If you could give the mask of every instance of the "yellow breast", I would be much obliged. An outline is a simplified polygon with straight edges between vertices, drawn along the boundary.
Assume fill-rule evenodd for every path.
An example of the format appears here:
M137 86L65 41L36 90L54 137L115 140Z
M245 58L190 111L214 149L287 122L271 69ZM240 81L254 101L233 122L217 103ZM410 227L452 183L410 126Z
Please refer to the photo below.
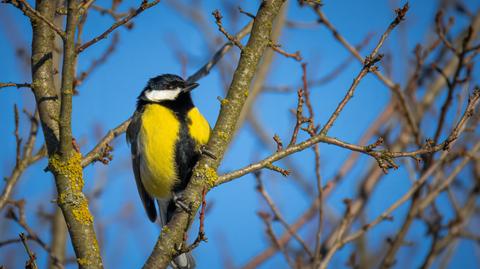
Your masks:
M177 119L172 111L160 105L152 104L146 106L142 115L142 126L139 136L139 147L141 154L140 172L142 182L147 192L151 195L158 198L166 198L170 196L170 191L177 180L175 160L175 145L180 127L180 123Z
M194 108L189 111L187 117L188 117L189 129L190 136L195 140L198 144L203 145L207 143L209 139L210 133L210 126L208 122L199 111L195 106Z

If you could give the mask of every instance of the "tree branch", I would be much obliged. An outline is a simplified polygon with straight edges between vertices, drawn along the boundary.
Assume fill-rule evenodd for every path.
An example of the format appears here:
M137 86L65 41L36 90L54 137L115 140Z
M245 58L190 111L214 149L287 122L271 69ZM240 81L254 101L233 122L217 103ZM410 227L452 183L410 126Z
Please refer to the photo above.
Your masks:
M387 77L377 70L371 71L396 95L398 99L403 112L412 131L416 139L417 144L420 144L420 134L418 129L418 125L415 117L412 111L408 106L404 93L400 90L400 86ZM361 62L364 64L365 60L360 54L357 49L350 44L348 42L337 30L330 22L325 15L320 9L319 5L315 5L314 10L319 17L319 21L327 27L331 31L333 36L353 55ZM398 10L397 15L395 19L390 25L385 33L381 37L380 41L385 38L392 29L398 25L405 15L405 13L402 16L402 12L405 12L408 10L408 4L403 7L404 8ZM376 50L378 51L378 47Z
M20 146L18 142L17 143L17 160L14 168L10 176L6 179L6 183L4 187L3 191L0 197L0 211L2 210L9 199L14 187L18 181L25 170L27 168L34 163L45 156L46 156L46 152L41 150L39 153L39 158L34 158L37 154L32 156L32 153L35 143L38 131L38 115L36 112L35 116L30 116L31 125L30 126L30 133L26 143L23 148L23 153L20 152ZM21 138L17 138L18 141Z
M75 77L76 52L75 49L75 37L79 16L79 7L76 0L69 0L67 11L66 38L64 42L61 91L61 104L59 116L59 145L56 152L50 155L48 168L54 175L58 194L57 203L62 210L67 225L79 268L103 268L103 265L97 240L93 224L93 218L88 206L88 201L82 191L84 184L80 153L76 152L73 146L71 123L72 103L73 89Z
M433 146L429 146L413 151L408 152L379 150L371 150L369 146L360 146L344 142L338 139L319 134L310 138L303 142L286 148L286 149L279 151L260 161L237 170L228 173L219 177L215 183L215 187L219 185L230 181L234 179L263 168L272 163L292 154L303 150L317 143L326 143L342 147L350 150L367 154L378 160L390 161L394 158L405 157L415 157L422 154L433 153L441 150L445 150L449 148L453 142L457 139L464 128L468 119L472 116L475 108L478 104L480 97L480 89L475 89L469 100L467 107L463 115L449 136L441 143Z
M82 167L86 167L93 162L102 160L105 156L104 155L106 146L114 139L124 133L130 123L131 119L127 119L127 120L123 122L119 125L108 132L97 144L93 149L84 156L81 163Z
M313 259L314 255L305 242L298 234L297 232L292 229L292 228L283 217L280 211L273 200L265 189L264 185L260 176L260 173L255 173L257 181L257 189L267 203L274 215L274 220L278 220L291 235L296 239L303 249L308 255L310 259Z
M205 76L209 74L210 71L223 57L234 45L230 40L222 46L213 56L211 60L204 65L192 75L187 78L187 81L191 82L195 82ZM251 21L238 32L235 36L236 40L240 40L248 34L251 30L254 21Z
M53 31L54 30L64 41L66 37L64 32L53 23L52 20L44 16L39 12L31 7L25 0L3 0L2 3L7 3L11 4L19 9L28 17L29 17L33 24L37 22L37 20L40 20L50 27Z
M339 241L330 248L323 262L326 266L333 255L337 250L347 243L352 241L358 238L369 230L373 227L381 222L386 219L390 218L391 213L395 210L401 205L410 199L415 192L423 185L432 173L442 164L446 157L450 154L446 150L442 155L416 182L415 180L414 186L407 191L402 197L395 202L386 210L371 222L363 226L362 228ZM455 178L460 172L467 163L471 160L471 156L466 156L463 160L455 169L450 175L449 178ZM470 152L473 154L477 153L480 149L480 142L478 142L472 149Z
M112 32L117 28L127 23L135 17L144 11L154 6L160 2L160 0L156 0L151 2L146 1L148 0L143 0L140 6L135 10L129 14L129 15L113 24L113 25L104 32L98 36L86 42L82 45L80 46L76 49L76 53L79 54L92 45L103 39L104 39Z
M5 82L6 83L0 82L0 88L8 87L25 88L30 88L32 87L30 83L21 83Z

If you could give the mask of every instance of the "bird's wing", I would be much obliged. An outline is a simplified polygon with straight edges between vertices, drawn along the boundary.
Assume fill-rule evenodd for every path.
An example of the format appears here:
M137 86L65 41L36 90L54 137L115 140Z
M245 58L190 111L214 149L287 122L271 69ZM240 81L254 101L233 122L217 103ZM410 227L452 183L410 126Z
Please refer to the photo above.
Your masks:
M153 222L155 222L157 215L154 200L147 192L144 187L141 180L140 166L141 160L141 155L139 151L137 141L138 137L141 127L141 113L135 112L132 118L131 122L128 127L126 133L127 142L131 144L131 150L132 166L137 187L138 191L144 207L149 218Z

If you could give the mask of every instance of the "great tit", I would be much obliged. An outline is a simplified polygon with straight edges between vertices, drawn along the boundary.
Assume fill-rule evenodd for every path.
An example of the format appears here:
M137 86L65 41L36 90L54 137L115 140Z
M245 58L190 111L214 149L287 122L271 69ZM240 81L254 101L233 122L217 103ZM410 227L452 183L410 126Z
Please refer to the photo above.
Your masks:
M190 92L200 84L189 82L176 75L165 74L150 79L138 98L136 109L126 132L127 140L131 147L132 167L138 191L149 219L154 223L157 218L155 200L158 202L160 221L162 226L166 225L171 218L176 208L175 198L181 197L181 193L186 187L192 175L192 171L200 156L201 149L208 141L211 129L208 122L194 105L191 96ZM195 267L195 262L190 253L185 253L176 257L171 264L174 268L190 269Z

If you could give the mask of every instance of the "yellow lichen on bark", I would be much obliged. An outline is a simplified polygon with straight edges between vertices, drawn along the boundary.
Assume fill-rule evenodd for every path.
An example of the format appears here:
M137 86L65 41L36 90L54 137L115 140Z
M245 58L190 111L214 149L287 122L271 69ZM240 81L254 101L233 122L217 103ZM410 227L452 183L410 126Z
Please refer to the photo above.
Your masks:
M229 102L229 100L225 98L226 99L222 99L220 102L222 106L224 106L228 104Z
M88 258L77 258L77 263L82 266L87 266L91 264Z
M216 170L208 166L203 166L205 167L199 168L201 169L198 173L201 175L203 175L203 177L201 177L208 186L210 188L214 186L218 177Z
M48 169L55 174L63 175L68 179L73 192L81 192L83 188L84 184L83 177L83 173L81 163L82 157L80 153L75 152L65 161L57 154L52 155L49 159Z
M226 141L229 137L227 133L223 131L219 131L218 134L219 138L221 138L221 139Z
M57 154L53 155L49 158L49 162L48 169L57 175L61 175L68 180L67 185L66 192L59 193L58 198L58 204L71 203L71 212L75 219L80 222L85 224L89 223L93 223L93 217L89 211L88 207L88 203L82 191L84 185L83 174L81 163L82 157L80 153L75 152L66 160L62 160L61 156Z
M93 217L90 213L88 208L88 204L85 199L82 199L82 202L76 206L72 209L72 213L77 220L84 223L90 222L88 223L93 223Z

